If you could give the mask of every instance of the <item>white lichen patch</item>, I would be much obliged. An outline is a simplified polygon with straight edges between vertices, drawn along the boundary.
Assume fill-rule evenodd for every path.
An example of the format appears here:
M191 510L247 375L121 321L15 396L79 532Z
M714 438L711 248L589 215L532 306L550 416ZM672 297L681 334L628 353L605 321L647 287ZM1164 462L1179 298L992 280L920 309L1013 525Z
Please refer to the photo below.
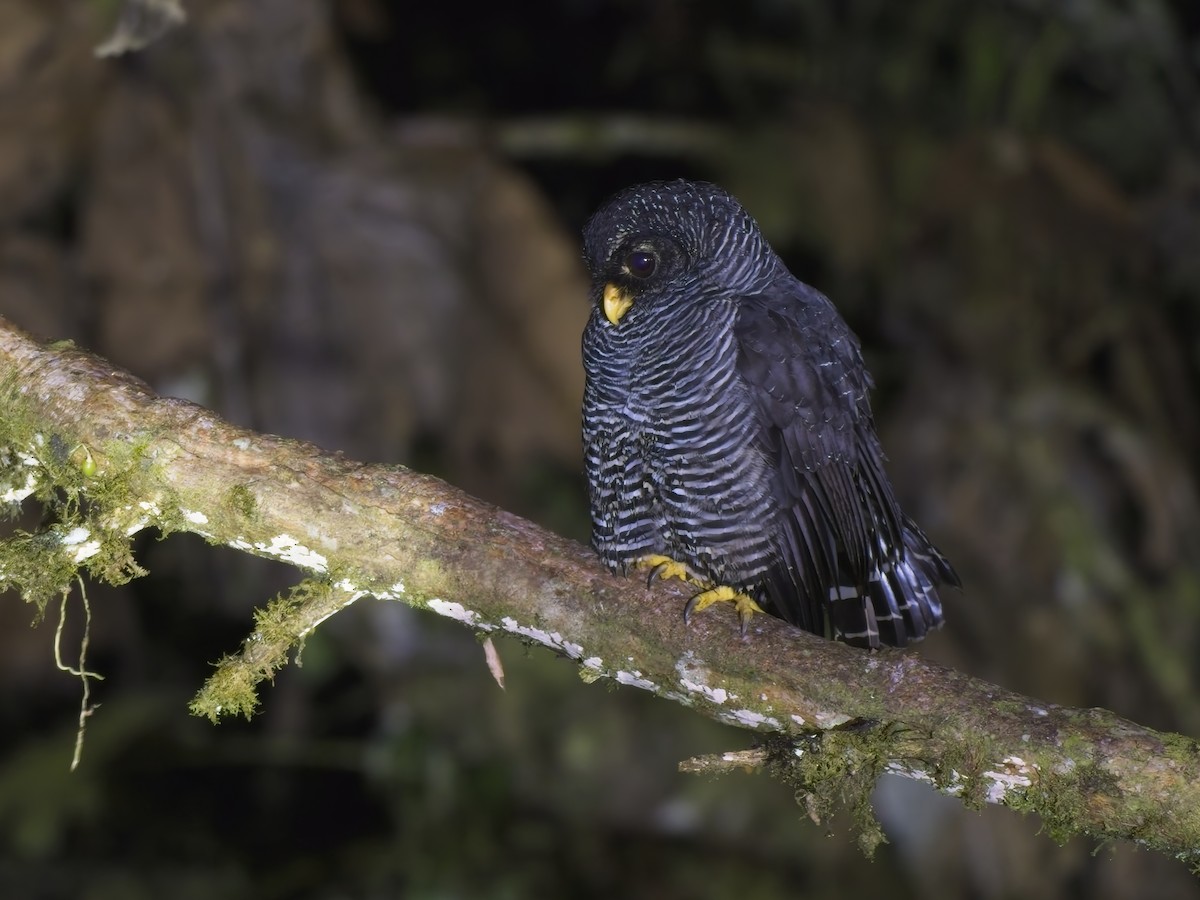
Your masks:
M428 601L427 606L433 612L464 623L469 626L486 630L492 630L492 626L486 625L482 622L479 614L454 601L447 601L439 598L435 598ZM399 586L403 593L403 585Z
M429 513L434 516L440 517L444 514L447 508L447 504L443 502L435 502L429 506Z
M582 665L587 668L598 671L602 671L603 667L603 662L601 658L596 656L592 656L582 661Z
M326 557L305 546L289 535L281 534L272 538L270 542L256 542L252 544L242 539L235 539L228 542L228 546L241 550L252 550L261 554L272 556L303 568L320 573L326 572L328 568L328 561Z
M205 525L209 523L209 518L202 512L194 510L181 509L181 513L185 520L196 525Z
M780 722L773 717L748 709L740 709L723 714L723 718L733 724L759 729L766 729L779 730Z
M66 546L73 546L81 544L88 540L90 536L90 531L86 528L78 526L68 531L61 539L61 543Z
M936 786L935 780L925 769L912 767L904 763L893 761L886 764L884 771L891 774ZM948 793L957 793L955 789L950 789Z
M1003 804L1011 790L1031 787L1036 768L1019 757L1009 755L995 769L984 771L981 776L989 782L984 798L989 804ZM909 765L903 762L893 761L888 763L885 770L890 773L929 784L952 796L960 796L966 787L966 781L958 770L951 769L949 783L939 783L926 769Z
M160 509L155 503L148 501L141 501L135 505L128 504L114 510L105 518L103 525L108 529L123 531L127 536L131 536L142 530L151 524L152 516L160 516Z
M1009 792L1014 789L1027 788L1032 786L1032 776L1037 769L1016 756L1007 756L996 770L988 770L982 773L983 777L991 781L986 793L987 801L994 804L1001 803Z
M502 627L507 631L533 640L543 645L558 650L573 659L580 659L584 655L582 646L566 640L557 632L548 632L544 630L522 625L510 617L506 617L501 620Z
M806 725L805 719L801 716L796 714L791 714L790 717L791 721L798 726L805 727Z
M252 441L248 438L235 438L231 443L238 449L245 451L252 449L253 445Z
M819 730L826 730L834 728L851 721L852 717L842 713L827 713L817 712L814 716L814 723Z
M11 486L0 494L0 502L11 504L20 503L36 490L39 479L38 472L26 471L24 483L19 486ZM25 465L38 465L37 461L29 462L32 458L24 454L20 454L22 461Z
M285 534L274 536L264 551L285 561L320 572L327 571L328 561L325 556L303 545L294 538Z
M641 672L636 670L632 672L621 670L616 673L616 679L618 683L631 686L650 691L657 691L657 686L651 681L643 677Z
M71 548L70 554L75 563L80 563L100 552L101 546L100 541L92 538L91 533L87 528L76 526L59 538L63 546Z
M676 662L675 669L679 677L679 684L690 694L699 694L715 704L723 704L729 700L737 700L738 696L721 687L713 687L706 682L709 671L702 661L692 651L688 651Z
M366 590L366 592L378 599L385 600L399 600L405 592L405 585L401 582L397 582L387 588ZM344 579L336 584L339 588L347 590L359 590L359 586L355 585L346 579Z
M698 693L704 696L712 702L718 704L724 704L730 697L729 693L723 688L712 688L706 685L683 678L680 683L685 689L691 693Z

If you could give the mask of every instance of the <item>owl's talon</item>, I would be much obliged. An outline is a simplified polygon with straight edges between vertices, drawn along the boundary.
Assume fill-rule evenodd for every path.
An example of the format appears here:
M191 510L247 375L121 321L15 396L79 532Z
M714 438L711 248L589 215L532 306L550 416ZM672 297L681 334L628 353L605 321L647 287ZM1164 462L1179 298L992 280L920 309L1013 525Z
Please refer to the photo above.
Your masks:
M674 578L687 582L700 583L698 578L692 570L685 564L662 555L650 555L636 560L633 564L634 568L642 569L649 568L650 570L647 579L647 588L651 587L656 581Z
M762 607L750 596L730 586L719 586L701 592L692 597L684 607L684 622L688 624L692 615L705 609L717 602L729 602L733 603L741 624L741 632L744 637L748 633L749 620L756 613L764 613Z
M652 587L656 581L677 578L684 581L688 581L690 576L685 572L679 572L677 569L678 564L670 561L660 563L654 566L649 573L647 580L647 588Z
M668 567L666 563L660 563L652 568L647 576L646 585L648 589L652 587L656 581L662 578L669 578L670 576L667 570Z

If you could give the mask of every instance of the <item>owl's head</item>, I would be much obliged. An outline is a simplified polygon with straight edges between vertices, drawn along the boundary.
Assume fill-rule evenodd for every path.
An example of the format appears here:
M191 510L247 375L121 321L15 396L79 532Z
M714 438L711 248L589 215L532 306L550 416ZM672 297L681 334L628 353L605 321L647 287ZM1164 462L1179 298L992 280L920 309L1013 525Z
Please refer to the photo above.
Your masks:
M749 291L770 276L778 262L753 219L733 197L713 184L679 180L642 184L624 190L608 200L591 218L584 229L585 258L592 276L593 298L611 324L616 325L636 303L665 299L686 300Z

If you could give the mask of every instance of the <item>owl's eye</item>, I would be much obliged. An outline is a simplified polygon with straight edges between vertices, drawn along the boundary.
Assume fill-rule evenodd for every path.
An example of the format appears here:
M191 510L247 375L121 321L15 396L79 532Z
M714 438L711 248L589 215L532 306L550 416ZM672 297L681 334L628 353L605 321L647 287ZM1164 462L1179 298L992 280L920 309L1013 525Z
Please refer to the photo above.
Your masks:
M625 258L624 265L627 271L636 278L643 279L649 278L655 273L658 263L657 257L652 253L645 251L633 251Z

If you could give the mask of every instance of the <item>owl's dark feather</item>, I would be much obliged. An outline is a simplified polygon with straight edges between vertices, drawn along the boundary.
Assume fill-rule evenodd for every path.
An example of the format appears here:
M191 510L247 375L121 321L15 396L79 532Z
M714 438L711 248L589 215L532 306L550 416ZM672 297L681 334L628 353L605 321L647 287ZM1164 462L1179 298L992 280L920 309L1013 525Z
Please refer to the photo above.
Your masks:
M651 555L668 555L713 583L734 586L797 626L868 647L907 645L943 622L937 584L959 582L952 568L898 505L885 471L869 405L871 382L855 337L827 298L793 277L766 244L754 223L737 202L715 186L677 182L636 187L611 200L591 221L585 233L597 304L584 336L585 371L584 438L593 511L593 541L605 562L618 569ZM613 321L601 312L600 294L618 289L633 301ZM651 274L630 275L631 252L639 266L652 256Z
M751 388L760 412L762 444L775 463L776 489L784 533L779 556L766 578L766 597L781 616L799 624L822 621L823 612L829 615L835 634L902 645L922 635L941 620L940 610L932 607L922 593L907 592L892 574L903 553L904 522L882 467L882 452L874 431L867 395L871 384L856 339L824 296L790 277L782 277L760 294L739 298L735 329L739 350L738 369Z

